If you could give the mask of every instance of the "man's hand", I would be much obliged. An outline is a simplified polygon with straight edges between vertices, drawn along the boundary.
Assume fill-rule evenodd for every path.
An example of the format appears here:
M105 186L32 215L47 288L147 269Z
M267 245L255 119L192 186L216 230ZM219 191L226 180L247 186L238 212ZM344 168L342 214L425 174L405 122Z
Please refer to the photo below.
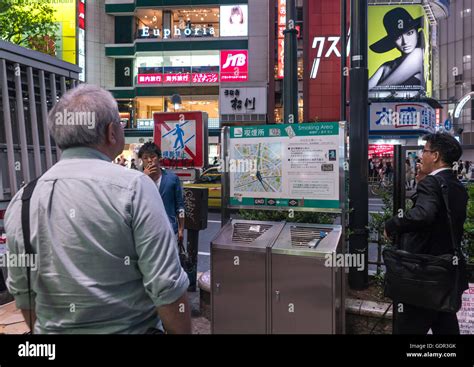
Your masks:
M172 304L164 306L158 308L159 317L160 317L164 325L165 329L168 334L191 334L192 329L191 324L191 315L190 308L187 297L185 292L177 301Z
M417 172L417 176L416 174L415 180L417 184L423 180L427 175L421 171L421 164L418 163L416 166Z
M158 173L158 168L153 164L148 164L144 169L144 174L151 176L157 173Z
M179 231L178 229L178 241L181 242L183 241L184 237L184 231L180 229Z

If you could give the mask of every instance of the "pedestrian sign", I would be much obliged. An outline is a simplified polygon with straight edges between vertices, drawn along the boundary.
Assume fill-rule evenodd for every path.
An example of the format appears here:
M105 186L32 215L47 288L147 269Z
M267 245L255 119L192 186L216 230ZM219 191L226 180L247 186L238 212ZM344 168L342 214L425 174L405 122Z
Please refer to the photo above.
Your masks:
M451 120L447 119L444 123L444 127L446 131L450 131L452 128L452 124Z
M197 168L203 168L207 160L207 122L208 118L206 113L198 112L185 112L181 113L154 113L154 120L155 125L154 134L154 141L160 148L162 152L162 166L170 168L182 167Z

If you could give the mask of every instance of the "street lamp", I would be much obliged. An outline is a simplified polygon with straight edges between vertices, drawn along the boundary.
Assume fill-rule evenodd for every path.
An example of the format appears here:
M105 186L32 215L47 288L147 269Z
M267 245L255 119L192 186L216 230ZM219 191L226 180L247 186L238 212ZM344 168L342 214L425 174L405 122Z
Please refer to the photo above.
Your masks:
M182 102L182 100L179 94L174 94L171 98L171 102L174 106L175 111L176 110L179 110L181 106Z

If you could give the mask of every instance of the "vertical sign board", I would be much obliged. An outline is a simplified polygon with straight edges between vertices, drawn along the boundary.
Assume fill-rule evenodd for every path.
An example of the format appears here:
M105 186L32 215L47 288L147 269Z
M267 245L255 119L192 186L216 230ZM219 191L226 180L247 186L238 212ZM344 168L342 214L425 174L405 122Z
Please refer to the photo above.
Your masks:
M305 62L305 78L304 82L305 98L304 107L306 119L312 120L316 118L320 121L333 121L340 118L341 105L341 90L340 86L341 80L341 10L340 1L330 0L307 1L307 11L305 29L307 40L304 44ZM349 61L346 66L351 66ZM348 22L351 16L347 16ZM349 45L349 37L346 44Z
M77 65L83 69L79 75L79 81L85 82L86 69L85 44L85 0L79 0L78 5L78 44Z
M229 171L230 181L230 206L237 208L249 208L286 209L302 210L306 209L339 212L343 209L343 199L344 133L344 124L337 122L313 123L268 125L241 127L231 127L229 131L229 160L225 169Z
M154 113L154 143L159 146L162 152L162 156L163 160L162 165L169 168L173 167L204 168L208 159L208 117L206 113L200 112L185 112L181 113Z
M284 45L285 39L283 31L286 29L286 0L279 0L278 5L278 39L277 37L278 45L278 49L277 78L282 80L284 76Z

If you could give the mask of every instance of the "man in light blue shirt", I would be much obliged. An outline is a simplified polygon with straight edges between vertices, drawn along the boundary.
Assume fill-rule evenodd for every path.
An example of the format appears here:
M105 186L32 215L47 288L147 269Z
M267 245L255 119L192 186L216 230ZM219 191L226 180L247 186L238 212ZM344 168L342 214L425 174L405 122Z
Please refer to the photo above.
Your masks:
M31 271L32 290L35 304L32 316L35 321L35 333L143 333L159 324L161 318L167 333L189 333L191 328L189 308L186 293L189 282L180 264L174 235L155 184L143 173L111 163L124 148L124 135L116 102L108 91L91 85L82 85L65 94L50 113L48 122L51 134L63 152L61 160L40 178L31 199L30 220L30 241L37 258L37 269ZM16 254L25 253L21 223L21 189L7 208L5 223L9 253ZM9 269L7 285L27 321L29 317L28 287L25 268L13 267Z

